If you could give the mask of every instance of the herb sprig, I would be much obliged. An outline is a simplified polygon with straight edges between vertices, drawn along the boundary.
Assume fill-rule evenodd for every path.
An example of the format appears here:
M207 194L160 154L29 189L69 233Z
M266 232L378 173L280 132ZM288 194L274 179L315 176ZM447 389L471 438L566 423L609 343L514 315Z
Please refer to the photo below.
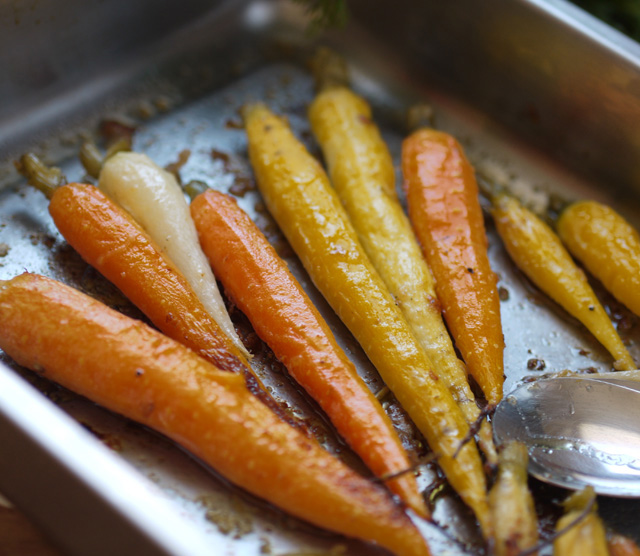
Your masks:
M334 27L341 28L345 26L348 20L347 0L294 0L294 2L305 6L307 12L311 18L309 26L309 32L316 33L330 27Z

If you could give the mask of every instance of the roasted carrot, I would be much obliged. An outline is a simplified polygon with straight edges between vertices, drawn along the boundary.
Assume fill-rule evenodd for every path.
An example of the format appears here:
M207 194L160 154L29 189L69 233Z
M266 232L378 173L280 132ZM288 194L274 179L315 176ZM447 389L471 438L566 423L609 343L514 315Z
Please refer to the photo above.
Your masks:
M488 261L486 233L478 197L478 189L473 170L458 142L446 133L422 127L404 140L402 148L402 166L410 219L435 280L435 287L447 324L469 370L491 405L496 405L502 397L504 366L503 360L504 344L496 279Z
M577 267L557 236L547 224L523 206L513 197L502 194L494 198L492 213L498 231L510 256L521 270L543 291L586 326L614 357L614 367L619 370L628 370L636 368L634 362L619 336L606 312L588 282L582 270Z
M187 282L174 265L135 221L103 193L91 185L72 183L53 190L49 207L49 211L59 231L84 260L95 268L114 284L165 334L188 347L220 368L231 371L252 372L242 353L238 351L213 318L208 314Z
M193 453L234 483L299 517L325 528L379 544L401 555L428 555L429 551L423 539L408 518L383 489L359 476L296 429L283 422L247 390L241 376L216 368L183 346L140 322L122 315L72 288L41 276L25 274L0 284L0 347L19 363L114 411L163 433Z
M607 540L607 544L610 556L640 556L640 549L636 543L631 539L619 534L611 534Z
M489 499L495 530L495 556L515 556L536 546L538 538L537 518L533 498L528 486L528 477L527 473L528 457L526 446L518 442L510 442L501 449L499 457L499 468L496 481L489 494Z
M444 324L432 277L397 195L392 157L373 119L369 104L343 84L336 83L340 74L346 79L341 56L321 48L316 57L316 81L324 85L309 107L309 118L313 132L323 152L331 180L365 251L396 301L412 330L434 365L437 373L446 383L470 424L475 424L481 416L468 382L466 367L456 354L448 332ZM490 423L484 421L480 430L479 441L490 463L497 464L497 459Z
M244 118L248 138L249 154L259 188L267 206L317 287L359 342L387 385L427 439L430 447L439 457L439 462L452 486L475 512L486 536L491 534L484 474L481 461L474 441L464 443L468 436L469 426L444 382L439 379L430 361L418 343L388 290L368 259L346 215L321 166L295 137L284 120L278 117L261 103L245 107Z
M543 211L534 214L553 226L567 250L621 302L636 314L640 316L640 297L637 293L640 289L640 236L633 226L611 207L595 201L587 200L571 202L555 196L552 206ZM483 180L484 189L489 197L497 195L498 187Z
M184 194L174 175L155 164L149 157L141 153L123 152L111 156L102 166L99 179L99 188L131 215L175 265L186 279L204 307L239 351L249 358L248 353L238 336L232 323L218 289L216 280L199 245L197 235Z
M554 556L609 556L604 526L597 513L597 507L595 503L595 493L591 487L587 487L583 491L575 492L564 502L565 512L556 525L556 532L561 534L554 540L553 547Z
M286 265L250 218L230 196L209 189L191 202L191 212L203 249L212 265L214 272L237 307L247 316L258 336L270 346L276 356L327 414L340 434L379 478L408 469L411 465L390 420L357 372L354 365L338 345L328 326ZM419 515L426 517L428 512L413 475L407 474L388 482L389 487Z
M562 211L556 225L559 236L570 252L620 301L636 314L640 316L640 237L637 231L620 215L610 207L594 201L581 201L570 204Z

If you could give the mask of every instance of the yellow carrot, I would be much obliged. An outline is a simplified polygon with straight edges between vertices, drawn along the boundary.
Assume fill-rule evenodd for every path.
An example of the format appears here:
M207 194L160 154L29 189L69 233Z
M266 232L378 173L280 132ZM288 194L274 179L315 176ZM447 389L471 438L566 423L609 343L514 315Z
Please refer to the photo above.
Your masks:
M640 316L640 235L624 218L608 206L592 201L581 201L570 205L562 211L556 225L559 236L570 252L620 301L636 314Z
M252 375L257 386L263 389L260 379L250 366L245 357L200 301L188 282L175 265L133 218L100 190L88 184L74 183L63 185L66 181L58 168L48 168L34 154L27 154L20 158L21 170L32 186L42 191L50 200L49 211L56 226L68 242L83 258L114 284L165 334L188 347L217 366L225 369Z
M494 199L492 212L497 229L511 257L519 268L544 292L571 314L583 323L614 357L614 367L619 370L627 370L636 368L634 362L620 338L607 314L589 284L583 272L577 267L557 236L544 222L523 206L513 197L506 195L499 195Z
M309 109L309 117L312 129L322 149L332 183L356 231L366 253L393 296L416 337L432 362L438 374L446 383L469 423L474 424L481 416L468 382L466 367L456 354L442 318L441 306L437 298L431 273L425 261L410 224L398 200L395 185L395 175L392 158L372 118L371 109L365 100L344 86L328 86L317 95ZM485 421L482 425L479 436L480 444L491 463L495 464L497 460L490 424ZM330 72L332 65L326 64L324 72Z
M199 245L196 231L183 193L174 175L155 164L149 157L141 153L123 152L110 157L103 165L99 178L99 188L111 199L130 214L162 251L176 266L194 291L201 303L234 345L247 359L251 357L242 343L235 330L218 289L216 279Z
M112 201L96 187L85 184L72 183L58 188L52 194L49 211L59 231L84 260L93 266L120 289L157 327L170 337L182 343L219 367L237 372L248 373L253 372L244 356L235 346L198 299L186 280L175 266L131 216Z
M501 449L499 457L499 467L497 479L489 494L489 499L495 530L495 556L516 556L522 552L536 546L538 538L537 518L533 498L528 487L528 477L527 473L528 457L526 446L518 442L510 442Z
M559 520L556 526L556 532L563 532L554 540L553 549L554 556L609 556L604 526L597 513L597 508L595 502L595 493L590 486L581 491L573 493L564 503L566 513Z
M140 322L125 316L69 287L42 276L25 274L0 284L0 347L19 363L110 409L167 435L207 463L231 481L287 511L322 527L377 543L403 556L428 556L429 551L420 534L384 489L364 479L322 449L316 442L282 421L248 391L241 376L213 366L190 350Z
M328 326L287 266L250 218L230 196L209 189L196 197L191 204L191 212L203 249L222 284L235 305L248 317L259 337L266 342L295 379L318 403L347 442L377 476L393 475L410 467L410 463L390 420L357 372L355 367L337 343ZM386 484L419 515L427 518L428 512L413 475L405 474Z
M446 386L438 377L390 294L364 252L346 215L322 168L295 137L283 119L276 116L261 103L245 107L244 116L249 144L249 154L259 188L269 209L316 285L360 343L388 386L425 436L453 487L475 512L486 536L491 534L484 475L477 449L473 441L460 446L470 430L465 419Z

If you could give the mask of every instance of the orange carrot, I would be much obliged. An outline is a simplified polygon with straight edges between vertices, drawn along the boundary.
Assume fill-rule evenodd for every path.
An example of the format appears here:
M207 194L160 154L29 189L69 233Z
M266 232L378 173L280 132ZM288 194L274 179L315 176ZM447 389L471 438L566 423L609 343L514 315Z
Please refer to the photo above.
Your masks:
M283 422L247 390L241 376L216 368L186 348L145 325L112 310L78 291L41 276L25 274L0 284L0 347L19 363L112 410L155 429L173 439L233 482L289 512L322 527L379 544L401 555L426 556L429 552L424 540L407 517L382 488L367 481L325 452L317 443Z
M611 534L607 540L607 544L610 556L640 556L640 549L636 543L631 539L619 534Z
M378 477L408 469L410 463L388 417L358 374L353 364L338 345L328 326L286 265L247 214L240 209L233 198L217 191L209 190L195 198L191 205L191 212L203 249L213 268L214 273L223 284L226 292L249 319L259 337L271 347L275 355L328 415L338 431ZM405 475L389 482L390 489L402 498L417 513L426 517L427 510L413 476Z
M495 275L491 269L487 255L487 241L474 173L458 142L448 134L423 127L403 141L402 164L410 218L435 279L437 296L442 304L445 319L470 372L477 382L491 405L495 405L502 399L504 342L500 316L500 308Z
M486 482L477 448L473 439L469 440L469 426L444 381L440 380L431 361L421 347L390 293L365 253L322 167L293 134L284 119L277 116L261 103L244 106L243 116L247 133L250 159L260 191L270 212L282 230L316 286L356 338L386 384L423 434L452 486L461 497L474 511L487 538L493 535L487 500Z
M90 185L73 183L57 188L52 195L49 210L58 229L68 242L85 260L112 282L166 335L185 345L220 368L231 371L250 372L250 367L245 358L222 331L216 321L208 314L187 282L174 265L161 251L140 226L123 210L98 189Z
M433 364L439 377L444 380L468 422L472 425L480 419L480 411L468 382L467 369L455 352L453 344L445 325L435 289L434 281L404 210L398 198L395 185L395 172L392 157L372 117L372 111L366 100L353 92L345 83L341 85L334 84L323 87L309 107L309 121L327 164L331 181L367 255L392 295L420 344ZM334 81L346 71L344 59L327 49L319 49L314 60L317 70L315 77L318 82ZM478 444L483 449L490 465L497 465L497 457L489 421L484 421L478 433Z

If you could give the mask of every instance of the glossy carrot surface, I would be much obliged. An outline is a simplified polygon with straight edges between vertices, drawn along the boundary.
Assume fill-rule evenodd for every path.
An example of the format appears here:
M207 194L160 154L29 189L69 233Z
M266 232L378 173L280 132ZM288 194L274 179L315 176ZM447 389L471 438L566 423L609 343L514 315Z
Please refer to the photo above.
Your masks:
M572 494L564 503L565 513L558 521L556 525L556 532L565 531L553 541L553 556L609 556L604 526L597 512L597 507L594 502L595 496L592 487ZM579 522L575 523L578 518L581 518Z
M309 108L309 117L313 132L322 149L332 183L368 256L396 301L408 323L433 364L438 374L446 383L469 423L473 424L480 418L480 411L468 382L466 367L456 354L451 339L442 319L442 310L435 291L433 278L417 242L409 221L398 199L395 184L395 172L391 155L372 117L371 109L365 100L345 86L333 86L320 91ZM479 436L480 444L490 462L496 465L497 459L490 424L484 421Z
M610 207L594 201L580 201L570 205L562 212L556 226L559 236L570 252L620 301L636 314L640 316L640 235L625 219Z
M0 284L0 347L19 363L112 410L161 432L177 442L236 484L301 518L328 529L380 544L400 555L424 556L430 553L422 537L384 489L365 480L320 448L317 443L283 422L248 391L241 376L218 369L183 346L140 322L119 314L76 290L41 276L26 274Z
M540 219L511 196L501 195L494 199L492 212L497 229L511 257L519 268L544 292L563 307L568 312L583 323L592 334L604 345L614 358L614 367L619 370L629 370L637 367L619 336L604 308L595 294L582 270L578 268L556 234Z
M278 254L246 213L240 209L234 199L220 192L209 190L195 198L191 205L191 211L203 249L226 292L249 319L259 337L271 347L275 355L327 414L340 434L378 477L408 469L411 464L387 415L358 374L353 364L336 342L328 326ZM427 517L427 508L411 473L388 482L389 487L420 515Z
M607 540L608 547L610 556L640 556L640 549L636 543L631 539L622 535L616 534L612 534Z
M484 474L481 462L474 440L461 446L470 429L445 383L438 377L388 290L368 259L337 197L320 165L294 136L285 121L274 114L264 105L258 104L245 107L244 116L249 144L249 154L259 187L266 204L317 287L359 342L387 385L425 436L452 486L475 512L487 537L491 534Z
M168 259L140 226L123 210L98 189L90 185L73 183L56 189L50 201L49 211L58 229L72 247L91 265L112 282L165 334L188 347L217 366L226 370L244 372L251 370L246 360L220 328L216 321L208 314L187 282L172 262Z
M461 147L451 135L423 127L404 140L402 150L402 166L410 219L435 280L435 288L443 309L443 315L466 364L490 404L495 405L501 400L504 377L504 345L496 280L487 257L487 240L474 172Z
M246 357L250 357L235 330L218 289L216 280L199 245L197 235L184 194L174 175L155 164L149 157L142 153L124 152L115 155L106 160L100 173L99 188L111 199L130 214L133 218L147 233L161 250L173 262L190 285L202 304L235 346Z
M528 461L528 455L526 446L518 442L510 442L500 450L498 475L489 495L490 506L495 528L495 556L517 556L524 551L534 548L538 542L538 522L533 497L529 489L527 469ZM537 552L530 555L536 556Z

